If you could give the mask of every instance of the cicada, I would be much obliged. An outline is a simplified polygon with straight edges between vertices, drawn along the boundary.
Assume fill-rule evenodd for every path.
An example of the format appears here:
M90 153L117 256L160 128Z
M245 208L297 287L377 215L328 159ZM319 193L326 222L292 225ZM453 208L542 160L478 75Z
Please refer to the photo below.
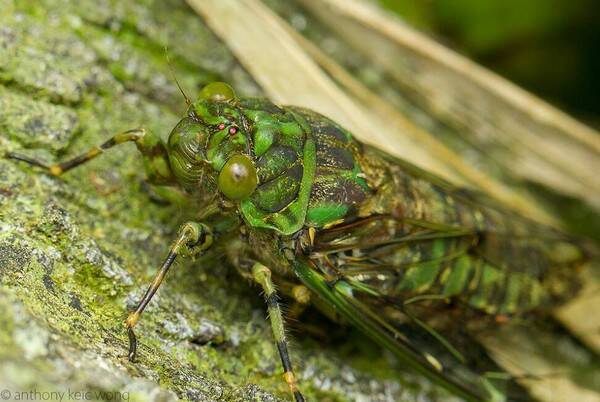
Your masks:
M261 285L287 384L296 402L304 401L292 368L279 297L291 297L304 304L312 303L328 316L353 325L398 357L399 362L468 401L490 400L493 396L478 375L470 376L424 350L409 334L419 331L459 361L463 356L442 335L458 321L465 329L538 310L544 310L571 297L579 287L576 272L587 257L570 237L497 206L480 195L458 188L376 148L357 141L350 132L323 115L300 107L276 105L265 98L238 98L231 87L224 83L211 83L203 89L195 102L187 98L187 113L172 130L165 144L158 136L142 128L122 132L83 154L63 163L49 164L11 152L8 156L44 169L55 177L97 157L116 145L133 141L142 155L149 183L179 187L199 204L198 220L183 224L152 284L125 322L130 342L129 359L135 359L137 342L134 328L174 262L182 255L224 252L240 274Z

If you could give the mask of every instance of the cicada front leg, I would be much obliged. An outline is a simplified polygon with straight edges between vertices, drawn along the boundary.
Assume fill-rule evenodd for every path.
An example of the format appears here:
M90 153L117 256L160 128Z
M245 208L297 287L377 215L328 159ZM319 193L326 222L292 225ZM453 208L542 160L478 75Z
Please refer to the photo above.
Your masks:
M129 351L128 356L131 361L135 360L137 345L137 339L133 329L139 321L141 315L160 286L164 279L168 271L179 255L185 250L194 254L201 252L209 248L213 240L210 228L204 224L192 222L186 222L179 230L177 238L173 243L166 258L157 274L134 311L130 313L126 321L127 330L129 339Z
M100 145L93 147L87 151L69 160L54 164L50 164L43 161L26 156L19 153L9 152L4 155L8 158L22 161L34 166L41 168L53 176L59 176L72 169L94 159L102 154L107 150L117 145L133 141L144 158L144 164L149 181L154 184L165 184L175 182L168 161L168 154L165 147L160 138L151 132L143 128L137 128L119 133L115 135Z
M259 263L255 263L252 268L252 274L253 278L263 289L265 301L267 305L268 313L271 324L273 334L276 341L284 372L284 379L288 385L290 390L294 397L295 402L304 402L305 400L298 388L296 380L292 367L290 356L288 350L288 344L285 335L285 331L284 322L278 295L271 277L271 270L265 266Z

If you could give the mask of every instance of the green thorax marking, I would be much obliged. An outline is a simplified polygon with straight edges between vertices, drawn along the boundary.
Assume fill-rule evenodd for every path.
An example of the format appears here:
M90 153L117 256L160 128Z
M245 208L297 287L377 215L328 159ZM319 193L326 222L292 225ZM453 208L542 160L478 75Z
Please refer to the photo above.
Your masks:
M259 184L253 195L240 203L240 210L247 223L252 227L273 229L285 235L293 234L302 228L305 222L316 166L316 154L315 143L308 125L302 117L291 111L280 108L265 100L259 99L241 99L241 109L252 128L251 135Z
M371 193L363 174L359 161L362 155L361 145L355 140L349 132L331 120L315 112L305 109L293 107L294 112L303 117L308 124L315 140L316 150L316 170L307 213L306 224L318 228L353 215L359 206Z
M278 107L266 100L248 99L241 101L245 116L253 124L252 139L260 185L254 195L241 203L241 212L250 226L274 229L285 235L293 234L307 225L319 228L355 213L358 205L366 199L370 192L358 163L361 153L360 145L353 139L351 134L331 120L310 110L294 107Z

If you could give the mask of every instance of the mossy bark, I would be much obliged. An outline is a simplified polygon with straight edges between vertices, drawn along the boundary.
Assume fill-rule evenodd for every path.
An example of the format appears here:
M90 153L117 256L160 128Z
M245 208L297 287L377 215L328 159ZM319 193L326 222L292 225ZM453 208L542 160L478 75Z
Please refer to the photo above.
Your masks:
M217 263L185 261L177 265L145 313L138 331L141 344L137 363L126 359L127 340L123 322L162 260L177 228L191 212L178 205L165 206L153 201L143 181L142 163L132 145L126 145L58 179L11 160L0 159L0 390L8 390L13 400L25 391L51 392L106 391L110 394L92 393L91 399L176 400L272 401L290 399L280 375L280 365L258 289L239 279L230 269ZM214 79L229 81L242 95L260 94L259 88L228 51L182 1L51 1L23 2L0 0L0 150L25 152L51 162L78 153L120 131L141 126L166 136L184 109L184 102L170 76L164 49L167 45L174 71L183 87L191 93ZM345 401L448 400L453 398L417 377L397 371L384 352L371 346L359 348L366 340L348 331L349 340L333 345L305 335L302 326L294 331L293 355L302 387L311 401Z

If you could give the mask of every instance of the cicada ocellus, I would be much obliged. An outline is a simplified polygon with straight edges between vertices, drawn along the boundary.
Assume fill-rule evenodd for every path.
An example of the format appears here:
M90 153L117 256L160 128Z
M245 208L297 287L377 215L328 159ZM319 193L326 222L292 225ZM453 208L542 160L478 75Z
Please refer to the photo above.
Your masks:
M103 144L69 161L52 165L12 153L8 156L41 167L55 177L102 154L115 145L133 141L142 155L149 182L179 187L201 204L201 222L184 223L156 277L126 323L130 341L129 358L135 359L137 341L133 329L176 258L185 253L223 252L242 275L258 283L263 290L285 378L296 401L304 401L292 371L277 289L303 303L313 302L319 309L355 326L398 357L401 364L425 376L466 400L479 401L493 398L476 376L459 375L431 354L422 350L398 325L409 325L429 335L460 359L460 355L441 335L457 321L466 328L494 321L495 316L509 317L552 306L572 296L579 286L575 272L586 257L568 236L502 209L478 195L457 188L436 177L357 140L344 128L318 113L298 107L279 106L263 98L238 98L226 83L212 83L203 89L197 102L188 101L187 113L172 130L166 144L145 129L136 129L117 134Z

